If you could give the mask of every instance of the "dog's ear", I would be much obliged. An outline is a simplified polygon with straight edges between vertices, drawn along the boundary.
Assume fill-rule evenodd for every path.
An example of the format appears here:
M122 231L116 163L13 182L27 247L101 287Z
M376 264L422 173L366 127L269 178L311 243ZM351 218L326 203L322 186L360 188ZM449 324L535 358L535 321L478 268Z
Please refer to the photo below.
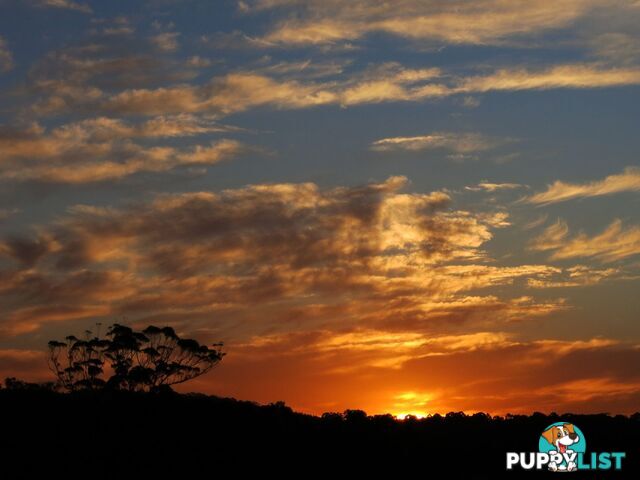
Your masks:
M549 443L555 446L554 442L557 436L557 426L553 426L543 432L542 435Z
M567 429L569 433L574 433L574 428L573 424L567 423L566 422L563 426Z

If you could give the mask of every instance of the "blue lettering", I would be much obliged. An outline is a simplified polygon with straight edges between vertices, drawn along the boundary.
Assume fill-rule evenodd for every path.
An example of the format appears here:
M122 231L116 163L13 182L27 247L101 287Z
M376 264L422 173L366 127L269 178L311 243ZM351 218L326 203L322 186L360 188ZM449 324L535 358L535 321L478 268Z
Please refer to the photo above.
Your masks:
M614 452L610 455L614 458L615 462L615 467L616 471L621 469L622 459L626 457L626 453L624 452Z
M609 453L604 452L599 454L599 458L598 469L600 469L607 470L611 468L611 464L610 455Z
M584 460L584 454L582 453L578 453L578 460L577 465L578 469L583 470L589 470L591 469L591 465L589 464L585 464L583 458Z

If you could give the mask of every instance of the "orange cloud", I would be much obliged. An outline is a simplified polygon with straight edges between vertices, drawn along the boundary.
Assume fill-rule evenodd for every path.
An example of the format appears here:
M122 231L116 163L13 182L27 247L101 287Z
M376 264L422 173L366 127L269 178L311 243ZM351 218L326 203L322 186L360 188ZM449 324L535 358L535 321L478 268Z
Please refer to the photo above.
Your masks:
M34 306L46 308L41 319L33 313L28 329L37 328L39 322L57 321L46 309L62 305L103 310L105 315L135 315L141 322L150 319L189 323L224 314L233 336L283 330L289 320L298 317L311 325L364 323L389 330L440 331L460 322L491 324L544 315L567 308L562 299L503 298L477 290L513 283L516 279L547 278L555 269L541 265L503 266L471 263L492 261L482 247L497 229L509 226L504 212L471 212L449 209L450 197L441 191L424 194L400 192L407 179L393 176L383 183L321 190L313 183L256 185L231 190L160 196L153 201L120 209L77 206L51 225L40 227L32 237L9 237L0 242L0 255L13 266L2 279L0 292L11 307L7 311L8 331L16 331ZM209 151L203 150L193 154L209 162ZM259 313L265 322L252 325L250 318ZM105 288L105 281L121 286ZM75 318L84 318L81 309Z
M408 69L394 63L383 65L342 81L319 83L270 77L263 73L249 72L238 72L214 78L204 86L181 85L154 89L127 89L111 97L89 97L87 103L102 111L131 114L157 115L171 113L204 111L228 114L264 105L268 105L278 108L305 108L329 104L351 105L389 101L416 100L450 94L445 86L425 83L440 75L440 70L435 68ZM262 72L281 75L282 72L261 68Z
M624 229L621 219L613 221L601 234L590 237L584 232L569 238L569 229L566 222L559 220L554 224L550 226L539 236L531 241L530 249L536 251L552 251L551 259L592 258L606 262L618 261L640 253L640 227L635 226Z
M175 117L159 117L134 126L121 121L102 117L61 126L48 133L36 123L24 129L0 128L0 178L20 181L33 180L67 183L83 183L117 179L140 172L161 172L185 165L211 165L242 153L243 146L235 140L223 140L208 145L182 149L160 146L144 147L131 141L137 137L164 137L187 136L221 130L222 128L199 120L189 115L182 115Z
M286 109L298 109L329 105L347 106L388 102L417 102L457 95L501 91L536 90L566 88L601 88L640 84L640 69L632 67L612 68L597 64L572 64L533 69L505 68L484 75L468 76L454 76L438 68L411 69L393 62L383 64L343 76L336 80L326 78L323 74L306 76L295 73L287 75L262 67L254 71L238 71L214 77L206 84L175 83L155 88L132 88L132 84L145 82L146 72L142 72L132 78L128 68L140 69L145 66L143 59L133 57L108 61L84 59L57 67L62 73L71 72L61 79L46 77L44 68L33 88L43 94L27 111L40 115L49 115L68 111L128 115L171 115L185 113L204 113L227 115L263 106ZM127 87L111 93L104 90L105 77ZM178 73L164 72L165 80L180 79ZM182 72L184 79L189 79L189 72ZM107 75L98 76L103 70Z
M455 89L456 93L476 93L496 91L540 90L568 88L602 88L629 85L636 85L640 83L640 69L634 67L620 68L614 68L593 64L569 64L567 65L558 65L543 69L536 70L511 68L501 69L487 75L463 78Z
M629 275L619 268L613 268L599 269L583 265L577 265L568 268L555 278L528 278L528 286L535 288L561 288L587 286L596 285L606 280L638 278Z
M356 330L348 332L319 331L256 337L245 343L229 343L226 348L232 353L225 360L224 368L181 387L181 391L195 390L267 403L284 399L296 409L316 414L361 407L371 414L382 413L423 415L453 411L484 411L493 414L543 412L634 412L637 406L640 377L635 369L640 351L637 345L603 338L579 340L551 340L523 341L503 332L483 332L444 336L386 333L382 331ZM42 350L0 350L0 375L12 375L33 381L50 379Z
M46 364L46 355L44 351L40 350L0 349L0 378L3 382L6 377L14 377L28 380L41 381L48 378L50 374Z
M199 78L201 67L211 63L197 56L176 60L178 32L158 30L148 41L134 43L130 37L136 32L125 17L106 24L97 21L88 38L78 44L49 52L31 68L21 95L27 99L20 114L28 119L67 113L82 115L160 115L190 113L230 114L258 107L297 109L328 105L347 106L386 102L415 102L460 95L468 102L470 95L486 92L562 88L601 88L640 84L640 70L632 63L623 63L618 67L602 62L563 64L530 68L507 67L480 74L454 72L428 65L412 68L388 62L358 70L357 63L347 60L277 62L266 57L248 67L226 70L203 82ZM382 31L422 40L467 43L502 42L508 37L534 33L539 29L567 25L603 4L589 0L573 0L560 6L542 0L506 3L498 0L483 0L481 4L465 2L423 2L412 0L391 3L358 1L354 2L319 1L305 2L297 19L287 19L263 39L251 41L252 47L296 43L295 36L302 33L301 41L324 44L344 37L357 39L371 32ZM273 4L253 4L249 9L275 8ZM626 8L613 0L616 8ZM11 57L0 52L0 59Z
M210 112L222 114L229 114L265 105L277 108L298 109L337 103L345 106L374 103L408 101L421 101L461 94L480 93L495 90L528 90L570 88L598 88L640 84L640 70L632 68L622 69L609 69L591 65L561 65L541 70L504 69L484 76L455 78L447 83L436 80L443 73L438 69L412 70L393 64L336 82L303 82L295 80L275 79L265 75L248 72L237 72L213 79L208 85L202 86L183 85L152 90L146 89L126 90L110 98L98 99L89 97L90 104L102 111L124 114L158 115L185 112Z
M256 343L233 345L234 357L228 356L228 363L213 376L198 381L197 389L269 402L284 398L297 409L317 414L327 411L342 411L348 408L362 408L370 413L415 414L422 415L452 411L485 411L493 414L543 412L587 412L610 411L629 413L635 411L640 377L633 367L640 353L636 345L598 338L572 341L545 340L535 341L520 341L507 334L482 332L447 337L392 334L377 332L356 331L348 333L319 332L256 339ZM236 380L250 375L252 382L242 383Z
M630 411L637 400L633 388L640 380L635 368L639 348L609 339L527 340L514 335L511 324L554 314L571 307L561 298L531 296L509 295L507 289L494 289L520 281L536 287L566 280L581 285L617 275L614 271L534 265L500 266L482 249L498 229L508 226L508 217L502 212L471 212L453 209L451 196L443 192L407 193L405 177L391 177L387 181L359 186L322 189L314 184L261 184L220 191L157 196L153 201L116 208L77 206L51 224L39 227L31 237L8 237L0 241L0 303L5 313L0 331L2 339L85 327L90 323L124 317L133 325L168 323L202 341L225 340L230 354L216 374L196 381L186 388L266 402L284 399L295 407L312 413L358 407L373 413L422 414L459 410L499 413L537 410ZM39 377L36 366L24 368L25 378ZM609 395L598 391L607 385L615 389ZM571 385L584 396L571 398ZM537 393L546 388L552 395ZM564 238L561 228L555 237Z
M435 149L446 149L461 154L465 154L479 152L489 150L505 143L506 141L488 137L478 133L435 132L431 134L411 137L398 137L384 138L373 142L371 146L371 150L382 151L387 151L404 150L415 151Z
M23 109L23 115L29 118L40 118L44 115L53 115L63 112L69 112L95 115L99 103L121 91L142 89L191 80L198 75L196 67L187 65L182 61L160 55L155 51L148 48L146 42L134 42L131 37L135 32L125 17L118 17L114 21L93 31L90 38L78 44L60 49L50 51L33 65L26 79L26 85L21 92L29 100Z
M499 43L510 37L536 34L547 30L566 26L588 13L598 3L588 0L574 0L560 4L551 4L542 0L505 2L494 0L485 0L473 3L458 1L424 3L418 0L401 0L392 4L381 1L352 1L347 4L334 0L323 1L317 0L301 3L294 0L286 1L263 0L247 4L246 11L283 7L299 7L297 16L283 21L262 39L269 44L297 45L304 44L324 44L356 40L370 33L382 32L410 39L425 41L438 41L456 44L480 44Z
M634 167L628 167L620 174L611 175L606 177L602 180L579 184L566 183L558 180L548 187L546 191L530 196L524 200L528 203L544 205L561 202L573 199L593 197L608 195L624 192L640 191L640 168Z
M527 186L525 185L514 183L494 183L483 181L478 184L473 186L469 186L465 187L466 190L473 191L485 191L491 193L504 190L511 190L523 188L527 188Z

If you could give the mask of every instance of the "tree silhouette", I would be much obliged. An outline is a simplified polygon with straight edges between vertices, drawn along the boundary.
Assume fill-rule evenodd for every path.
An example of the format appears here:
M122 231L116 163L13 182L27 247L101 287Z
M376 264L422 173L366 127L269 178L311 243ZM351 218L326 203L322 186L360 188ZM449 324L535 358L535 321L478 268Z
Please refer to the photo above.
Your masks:
M107 383L100 377L104 372L105 352L111 343L107 340L103 340L96 338L88 340L81 340L72 335L65 338L65 342L49 341L49 356L48 360L49 368L53 371L62 387L71 391L85 389L95 389L104 387Z
M221 361L224 355L221 342L208 347L194 340L180 338L171 327L160 327L149 326L140 332L126 326L114 324L108 330L104 339L96 337L82 340L72 336L66 337L65 342L50 341L48 364L63 388L70 391L110 388L118 390L139 391L156 391L168 388L172 385L182 383L208 372ZM112 374L107 380L102 379L106 370Z

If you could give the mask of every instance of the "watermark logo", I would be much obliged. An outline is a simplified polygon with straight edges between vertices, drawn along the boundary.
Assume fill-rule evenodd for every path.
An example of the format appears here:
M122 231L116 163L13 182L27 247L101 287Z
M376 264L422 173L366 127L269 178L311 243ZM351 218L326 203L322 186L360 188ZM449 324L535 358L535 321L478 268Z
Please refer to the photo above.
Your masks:
M586 441L583 433L578 427L570 423L558 422L547 427L542 433L540 437L538 446L539 452L546 453L549 455L548 469L552 471L577 471L577 455L586 453Z
M597 452L586 453L586 440L582 431L574 424L567 422L556 422L544 429L539 438L538 445L538 452L507 452L506 465L507 470L512 470L517 467L527 470L534 469L540 470L544 469L555 472L574 472L580 470L621 470L622 462L626 455L625 452Z

